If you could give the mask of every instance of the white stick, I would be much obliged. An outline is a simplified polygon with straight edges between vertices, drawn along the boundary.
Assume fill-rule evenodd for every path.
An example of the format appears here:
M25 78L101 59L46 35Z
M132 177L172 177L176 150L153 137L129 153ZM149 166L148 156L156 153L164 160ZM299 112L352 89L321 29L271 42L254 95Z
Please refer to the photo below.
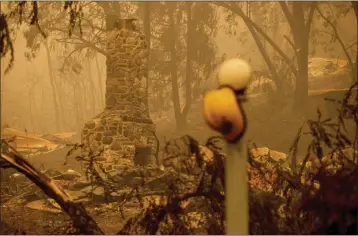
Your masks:
M228 144L227 150L226 169L226 215L227 223L226 234L231 235L249 235L248 224L248 216L249 212L248 201L248 189L247 166L247 159L248 155L247 150L247 146L244 137L242 137L238 144Z
M243 133L241 138L237 144L228 144L227 150L226 167L226 181L225 191L226 197L226 235L238 234L247 235L249 232L249 222L248 189L247 164L248 152L244 134ZM217 72L217 78L220 86L230 86L231 89L236 92L244 91L248 85L251 75L251 67L244 61L237 58L233 58L222 63ZM240 117L244 120L244 114L235 114L238 116L236 120L232 116L228 116L236 127L227 137L231 139L233 135L241 135L237 132L243 132L246 130L239 129L238 125L247 125L245 120L240 122ZM225 115L233 115L227 110L223 109L222 111L218 108L219 113L222 112L221 117L225 119ZM245 112L244 104L237 100L240 111L235 111L238 113ZM220 113L215 115L220 117ZM227 106L226 109L230 109Z

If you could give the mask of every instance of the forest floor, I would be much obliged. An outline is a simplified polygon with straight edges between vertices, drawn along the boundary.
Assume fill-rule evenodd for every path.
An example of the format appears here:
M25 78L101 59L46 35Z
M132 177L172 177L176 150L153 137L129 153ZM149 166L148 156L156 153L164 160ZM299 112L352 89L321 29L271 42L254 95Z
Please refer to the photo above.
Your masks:
M30 202L18 196L13 196L10 200L3 204L0 210L0 219L7 223L11 228L24 230L28 234L45 234L49 235L54 234L64 234L65 229L69 227L71 222L69 218L65 213L59 212L51 212L40 210L30 209L25 205ZM104 204L100 205L86 204L85 207L88 212L105 232L107 234L115 234L119 231L125 220L140 209L139 206L134 205L126 210L125 218L121 217L115 204ZM31 157L29 161L36 167L42 169L53 169L62 171L65 169L71 169L80 172L80 164L75 160L69 158L66 165L64 165L67 150L64 152L62 151L51 156L51 160L49 160L40 155L39 156ZM36 190L40 190L37 187Z
M56 234L64 234L71 224L71 221L65 213L56 213L38 210L29 209L20 201L16 201L14 202L8 201L1 210L1 218L11 227L15 229L20 229L29 234L33 235L38 234L45 234L49 235ZM117 234L128 218L137 213L140 208L137 206L127 210L123 219L115 204L106 205L94 205L86 206L87 213L92 216L104 233L112 235Z

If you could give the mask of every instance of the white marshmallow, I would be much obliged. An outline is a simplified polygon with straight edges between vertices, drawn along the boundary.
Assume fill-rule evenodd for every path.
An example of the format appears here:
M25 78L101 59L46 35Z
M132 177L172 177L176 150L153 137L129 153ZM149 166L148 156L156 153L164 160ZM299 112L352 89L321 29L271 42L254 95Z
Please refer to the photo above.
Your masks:
M224 86L226 85L231 87L236 90L240 90L246 88L249 82L251 75L251 68L246 61L240 59L234 58L235 59L230 59L223 62L219 68L217 75L217 78L220 86Z

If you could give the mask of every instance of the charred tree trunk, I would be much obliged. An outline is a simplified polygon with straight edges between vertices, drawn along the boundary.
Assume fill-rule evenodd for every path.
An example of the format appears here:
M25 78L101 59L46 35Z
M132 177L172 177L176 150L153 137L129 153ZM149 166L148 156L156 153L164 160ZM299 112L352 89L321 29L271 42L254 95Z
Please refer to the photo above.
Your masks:
M304 15L301 3L295 2L292 7L294 12L292 13L293 19L301 19L294 21L294 27L291 28L295 45L297 49L296 54L297 52L297 64L298 72L296 80L296 87L294 95L294 111L304 112L308 97L308 61L309 39L309 32L305 24Z
M293 109L295 112L305 114L308 100L308 62L309 44L309 40L310 30L314 13L316 9L317 3L315 2L311 3L308 15L307 20L305 20L304 9L303 9L305 2L293 2L290 4L292 7L292 13L289 11L288 6L285 2L280 2L281 7L287 19L290 26L293 38L294 44L294 48L297 58L297 65L296 86L294 94L294 102Z
M57 94L55 86L55 83L53 74L53 70L49 48L46 40L45 39L44 43L46 51L48 65L49 71L50 82L52 90L52 94L54 106L55 114L55 121L56 129L57 133L61 128L59 118L60 118L59 105L58 103L56 94Z
M186 42L187 46L186 55L186 66L185 85L185 89L186 103L181 115L181 124L184 128L187 124L187 116L190 110L192 101L192 52L193 32L192 11L192 2L186 2L187 24L187 37Z
M274 12L270 14L270 18L268 18L274 22L272 28L272 38L274 42L278 42L279 40L278 36L279 34L279 20L277 19L278 17L278 12L277 8L273 8ZM277 56L277 52L272 48L271 49L271 58L273 58Z
M177 127L179 130L182 126L181 119L181 108L180 101L179 86L178 82L177 65L178 65L176 51L176 35L177 33L175 27L174 13L175 11L175 3L170 3L170 8L169 15L172 17L169 17L169 25L170 37L169 37L171 41L170 44L170 74L171 80L172 98L174 113Z
M187 123L187 116L190 110L191 105L192 101L192 78L191 74L192 68L191 69L192 61L192 41L193 33L192 12L192 2L186 2L187 24L187 37L186 64L185 83L184 81L185 89L185 104L183 109L181 108L180 99L180 94L178 80L177 68L178 64L178 60L175 47L176 43L176 36L179 32L176 32L176 24L173 17L170 18L169 26L171 33L170 32L172 42L170 51L171 55L171 74L172 94L172 98L177 129L182 129L186 127ZM173 3L172 8L172 13L174 14L175 5Z
M358 81L357 76L358 71L357 73L358 67L357 68L358 59L358 51L356 54L356 58L353 70L353 74L354 78L353 77L354 82L357 82ZM352 1L352 5L356 18L356 22L358 25L358 2L356 1Z
M356 17L358 17L358 2L356 1L352 1L352 6L355 13Z
M92 116L95 116L96 114L96 93L93 78L92 76L91 63L89 56L87 59L88 73L88 78L90 85L90 90L92 97Z

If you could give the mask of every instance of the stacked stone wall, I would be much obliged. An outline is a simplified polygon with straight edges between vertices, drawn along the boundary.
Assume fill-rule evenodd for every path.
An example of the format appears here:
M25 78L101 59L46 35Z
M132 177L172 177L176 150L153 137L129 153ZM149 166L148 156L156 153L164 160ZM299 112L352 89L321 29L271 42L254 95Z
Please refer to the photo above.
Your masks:
M106 94L105 96L106 102L105 110L86 123L82 133L83 152L98 152L103 150L103 166L110 169L127 165L134 165L134 158L136 154L136 149L146 147L150 147L151 150L149 156L139 158L148 158L147 163L154 164L157 151L157 142L155 136L155 126L149 116L146 91L146 83L148 74L147 61L147 45L144 35L140 32L132 29L122 28L115 28L107 34L107 59L106 63L107 67Z

